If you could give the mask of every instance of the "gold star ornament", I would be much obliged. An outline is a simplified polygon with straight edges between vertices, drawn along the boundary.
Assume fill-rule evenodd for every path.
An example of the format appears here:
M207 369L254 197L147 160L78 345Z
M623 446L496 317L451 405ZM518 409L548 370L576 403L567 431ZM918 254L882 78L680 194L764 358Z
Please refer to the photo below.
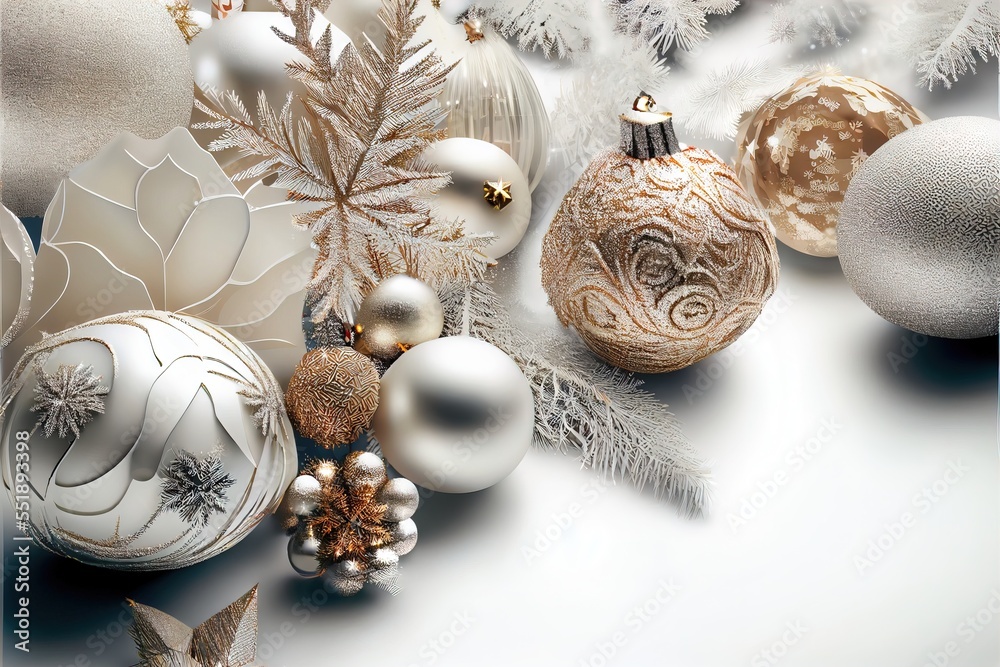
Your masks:
M135 616L130 632L136 644L141 661L137 667L263 667L256 661L258 628L257 586L194 629L162 611L128 600Z
M500 211L513 201L512 194L512 184L499 178L495 181L484 181L484 200L496 210Z

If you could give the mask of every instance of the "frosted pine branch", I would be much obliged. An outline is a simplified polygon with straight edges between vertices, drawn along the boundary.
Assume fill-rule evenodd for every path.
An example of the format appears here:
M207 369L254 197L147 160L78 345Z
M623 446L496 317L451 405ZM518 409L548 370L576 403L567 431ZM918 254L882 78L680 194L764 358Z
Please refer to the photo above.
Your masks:
M609 478L625 480L641 488L648 486L659 496L677 503L684 515L693 516L707 512L711 484L709 471L684 436L676 419L655 397L640 388L640 383L631 376L598 362L580 347L560 337L530 336L514 324L497 294L485 282L471 286L457 285L441 292L446 315L444 336L461 334L467 321L470 335L480 338L500 348L517 362L534 390L536 410L535 443L539 446L580 453L583 463Z
M305 64L289 64L288 74L305 86L306 93L296 99L290 96L280 112L271 108L263 95L258 100L255 122L236 95L207 93L198 100L198 107L211 118L204 126L223 130L212 149L238 148L243 156L255 158L255 163L237 176L237 180L277 173L276 186L288 189L290 198L315 203L310 212L299 216L296 222L311 230L318 253L307 297L314 321L321 322L332 313L341 321L350 321L364 294L381 280L396 273L408 273L436 286L454 280L481 279L489 260L482 250L490 238L464 234L460 224L437 222L430 215L430 197L450 182L450 176L417 163L414 158L442 135L434 129L444 114L435 101L452 67L412 39L422 19L415 17L416 0L388 0L378 16L386 27L386 43L379 49L368 41L346 47L331 65L332 32L329 27L314 44L310 38L315 14L311 0L284 0L277 8L293 22L294 34L275 33L305 56Z
M517 37L519 48L528 51L539 48L549 57L568 58L584 52L588 45L593 4L600 6L601 0L493 0L478 4L475 9L476 15L492 24L497 31L508 37Z
M977 56L983 60L1000 55L1000 5L994 0L914 0L912 8L898 27L895 40L897 45L915 67L920 77L920 83L931 89L938 83L948 87L968 71L975 75Z
M613 32L609 29L594 47L579 57L575 71L568 77L558 98L552 116L554 139L570 163L584 163L600 150L618 144L619 130L618 116L642 90L654 94L665 87L668 68L659 61L654 47L631 36Z
M719 139L732 139L736 134L742 116L757 109L764 100L785 89L806 72L804 67L777 68L765 59L757 58L737 61L713 70L679 97L683 102L681 107L676 109L678 120L692 134Z
M828 2L819 3L812 0L784 0L773 5L770 32L770 42L789 43L801 37L807 39L820 46L840 46L846 37L856 29L865 13L867 2L856 0L832 0Z
M620 27L627 32L639 35L649 40L663 52L675 46L686 50L708 37L708 15L725 15L734 11L739 5L739 0L624 0L616 4Z

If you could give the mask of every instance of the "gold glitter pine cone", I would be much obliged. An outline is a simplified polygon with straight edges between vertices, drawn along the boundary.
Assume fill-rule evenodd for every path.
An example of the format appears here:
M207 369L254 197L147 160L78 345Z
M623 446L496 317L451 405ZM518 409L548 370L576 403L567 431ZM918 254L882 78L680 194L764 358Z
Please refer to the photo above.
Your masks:
M369 425L377 407L380 381L377 369L369 358L349 347L324 347L311 350L305 354L296 368L285 392L286 407L291 421L301 435L315 440L323 446L329 448L354 442Z
M752 324L777 285L778 259L772 230L731 169L711 151L694 148L680 150L669 114L656 113L654 104L643 97L622 119L623 146L599 153L565 197L544 238L541 259L542 283L562 324L574 327L591 350L613 365L635 372L660 373L684 368L729 345Z

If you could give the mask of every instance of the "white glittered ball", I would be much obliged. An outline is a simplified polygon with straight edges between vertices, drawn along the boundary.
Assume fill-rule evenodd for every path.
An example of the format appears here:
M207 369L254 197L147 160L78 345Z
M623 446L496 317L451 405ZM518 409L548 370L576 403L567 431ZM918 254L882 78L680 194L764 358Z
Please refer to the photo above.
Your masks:
M863 301L885 319L921 334L951 338L972 338L997 334L1000 296L1000 121L982 117L953 117L934 121L904 132L877 150L860 168L847 191L838 224L840 262L851 287Z
M524 457L531 443L534 426L534 402L532 389L517 364L499 349L481 340L466 336L453 336L422 343L403 354L386 372L380 385L380 402L373 421L373 430L387 461L405 477L426 488L449 493L465 493L488 488L508 476Z
M126 130L147 138L158 137L176 126L187 126L191 113L193 86L186 41L162 2L125 0L82 2L77 0L19 0L0 4L0 21L2 112L2 198L5 205L21 216L42 216L61 179L76 165L93 157L109 141Z
M280 387L258 356L235 338L199 319L157 311L138 311L97 320L57 333L29 349L15 368L9 389L15 393L5 415L0 452L5 489L18 507L26 507L23 529L49 550L90 564L118 569L151 570L182 568L223 552L246 536L264 516L274 511L296 473L296 450L291 426L283 408ZM26 458L31 462L27 469L18 466Z

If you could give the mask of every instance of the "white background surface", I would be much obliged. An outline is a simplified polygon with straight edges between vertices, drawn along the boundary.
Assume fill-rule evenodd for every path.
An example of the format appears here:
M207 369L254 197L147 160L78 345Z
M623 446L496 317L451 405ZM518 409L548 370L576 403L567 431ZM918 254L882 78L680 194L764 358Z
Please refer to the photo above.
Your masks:
M260 582L261 656L270 667L320 665L401 666L616 665L869 667L924 666L951 641L954 656L936 655L937 665L994 667L1000 663L1000 505L997 445L997 340L961 341L928 340L882 321L852 294L834 260L808 258L781 246L782 272L777 293L754 328L736 345L684 371L648 379L648 385L682 421L690 439L714 466L714 506L707 519L683 520L672 507L624 484L606 486L569 457L534 450L508 480L478 495L429 497L416 516L421 542L403 561L403 592L396 598L374 589L347 600L329 599L318 582L299 579L286 564L286 539L271 520L226 554L186 570L155 574L125 574L89 568L33 550L32 569L32 654L13 651L9 613L4 613L3 665L130 665L137 661L131 640L121 634L125 596L156 606L194 626ZM870 31L821 56L897 90L930 115L997 115L997 68L995 60L948 91L922 92L905 66L877 53L878 35ZM768 3L756 2L720 27L717 41L690 63L672 65L677 89L713 65L762 42ZM536 210L531 231L505 273L526 306L542 321L553 321L537 279L539 242L553 210ZM553 64L531 59L541 87L551 102L561 76ZM5 565L11 565L11 513L5 502ZM711 147L731 159L732 144L681 139ZM879 555L869 545L881 542L884 552L867 567L857 560ZM12 583L4 581L5 609L11 610ZM908 528L890 528L906 514L913 516ZM963 474L942 482L956 466ZM919 499L926 488L935 501Z

